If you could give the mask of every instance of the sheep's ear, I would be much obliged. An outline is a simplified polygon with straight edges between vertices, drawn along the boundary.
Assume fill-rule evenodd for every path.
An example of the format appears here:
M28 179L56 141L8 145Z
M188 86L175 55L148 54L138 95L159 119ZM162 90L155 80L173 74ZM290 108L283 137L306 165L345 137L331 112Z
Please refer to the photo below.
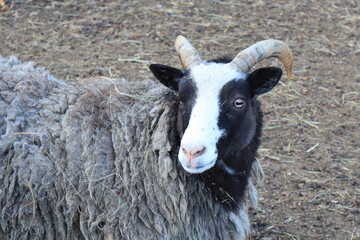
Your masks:
M178 91L178 87L180 79L184 76L185 72L179 69L164 65L156 64L151 64L149 67L152 72L157 79L164 85L169 88L175 91Z
M282 75L282 71L280 68L274 67L267 67L265 68L260 68L256 70L249 75L247 79L248 84L249 83L251 91L252 91L252 96L255 97L259 95L267 92L274 88L280 79Z

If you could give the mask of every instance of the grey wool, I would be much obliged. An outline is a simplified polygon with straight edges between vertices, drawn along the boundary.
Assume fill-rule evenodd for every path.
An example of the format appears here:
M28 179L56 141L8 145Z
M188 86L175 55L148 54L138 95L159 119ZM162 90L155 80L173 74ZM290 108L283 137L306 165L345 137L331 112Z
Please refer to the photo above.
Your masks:
M245 203L238 212L227 211L214 199L201 181L196 181L193 175L185 172L178 163L177 156L180 138L176 130L178 100L175 94L149 80L136 82L101 77L82 82L65 82L55 79L44 68L34 68L32 63L22 63L14 56L7 59L0 57L0 239L244 239L250 228ZM256 191L250 182L250 197L256 203ZM262 174L261 166L256 162L254 169Z

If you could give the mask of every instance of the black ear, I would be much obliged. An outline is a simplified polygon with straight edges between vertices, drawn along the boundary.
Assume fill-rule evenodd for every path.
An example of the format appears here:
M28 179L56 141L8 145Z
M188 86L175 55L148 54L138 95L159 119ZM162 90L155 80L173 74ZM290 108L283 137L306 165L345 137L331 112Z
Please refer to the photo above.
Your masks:
M267 92L274 88L280 79L282 75L282 71L280 68L274 67L267 67L265 68L260 68L256 70L249 75L247 79L247 81L249 84L252 91L252 95L253 97Z
M156 64L151 64L149 67L152 72L157 79L164 85L169 88L175 91L178 91L178 87L180 79L185 75L184 71L179 69L164 65Z

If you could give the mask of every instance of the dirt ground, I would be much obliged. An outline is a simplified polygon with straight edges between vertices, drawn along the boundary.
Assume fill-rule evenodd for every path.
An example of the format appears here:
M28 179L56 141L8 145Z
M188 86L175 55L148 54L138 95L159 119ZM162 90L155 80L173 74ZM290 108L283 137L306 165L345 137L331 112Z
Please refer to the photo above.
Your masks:
M163 1L146 0L120 1L11 1L5 0L5 5L0 12L0 55L7 57L12 54L22 61L34 61L36 66L44 66L57 78L67 80L80 80L99 75L135 81L146 78L153 78L147 67L148 63L161 63L181 68L173 46L176 35L182 34L189 38L204 60L225 55L234 56L239 51L260 40L273 38L286 41L294 52L294 73L292 82L283 81L273 91L261 97L265 118L263 141L259 154L266 176L264 183L259 189L260 204L257 209L250 209L250 219L252 223L251 239L360 239L360 72L360 3L356 0L316 0L241 1L237 0ZM278 60L266 60L258 66L272 65L282 67Z

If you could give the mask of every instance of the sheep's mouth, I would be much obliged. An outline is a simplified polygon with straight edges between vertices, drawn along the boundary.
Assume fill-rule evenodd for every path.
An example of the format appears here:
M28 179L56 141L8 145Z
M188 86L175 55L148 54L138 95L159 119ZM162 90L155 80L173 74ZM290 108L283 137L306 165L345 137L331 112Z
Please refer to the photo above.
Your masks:
M200 164L191 165L193 164L182 164L183 168L188 172L191 173L201 173L209 169L215 165L216 159L215 159L210 162L205 164L198 165Z

